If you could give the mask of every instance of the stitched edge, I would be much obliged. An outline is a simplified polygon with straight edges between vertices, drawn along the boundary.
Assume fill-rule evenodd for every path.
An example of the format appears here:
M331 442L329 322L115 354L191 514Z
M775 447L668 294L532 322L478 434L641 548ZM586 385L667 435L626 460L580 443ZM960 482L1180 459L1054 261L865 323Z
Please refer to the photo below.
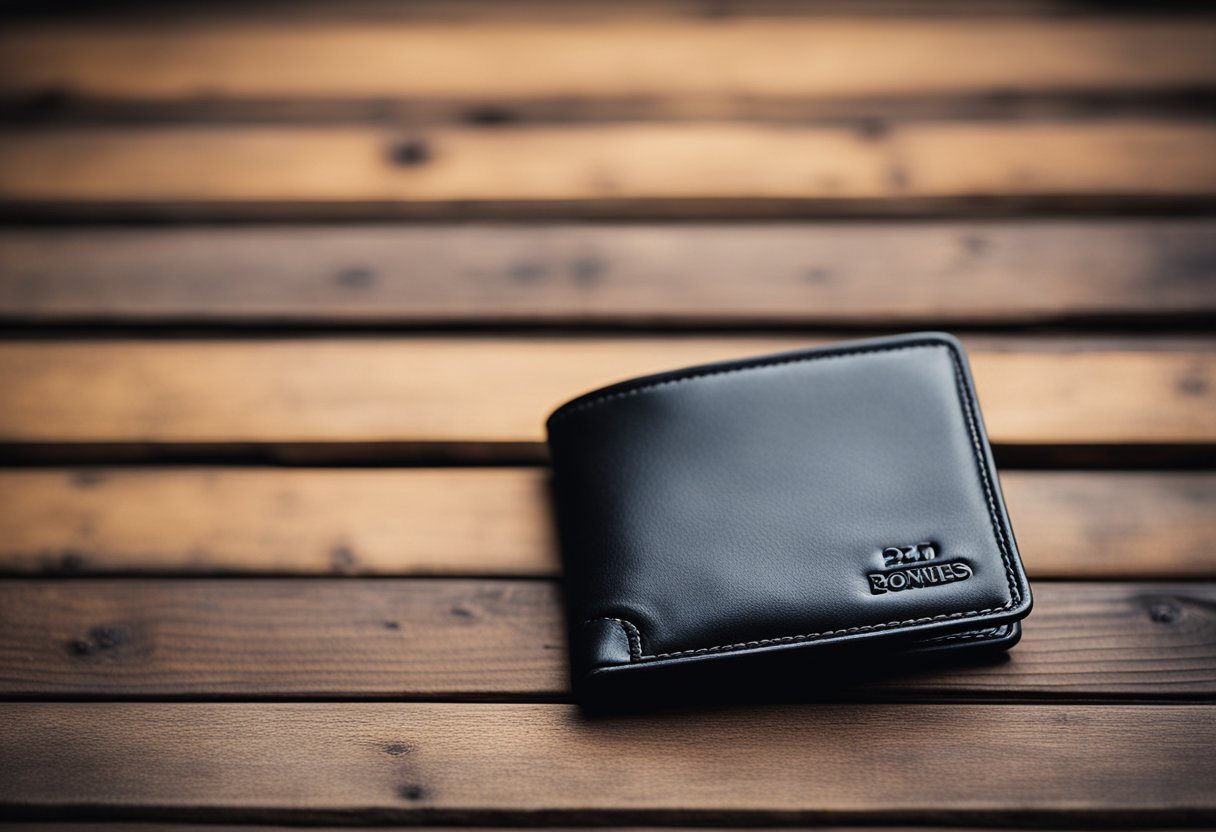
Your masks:
M631 661L637 661L643 658L642 651L640 633L637 627L631 622L624 619L612 617L599 617L601 618L589 619L582 623L587 624L597 621L607 621L617 623L623 630L627 639Z
M659 654L653 657L645 657L642 653L640 631L631 621L614 617L601 617L594 619L589 619L583 623L591 623L597 621L606 621L613 622L620 626L626 636L631 662L635 662L648 658L655 658L664 657L670 654ZM935 645L951 642L988 639L997 634L1008 625L1002 625L981 630L936 637L925 641L923 645ZM824 634L831 635L831 631Z
M944 347L954 353L953 344L937 339L923 339L896 344L858 347L821 348L810 354L801 353L782 357L774 357L749 360L719 368L712 366L689 370L681 374L655 381L640 383L636 386L599 393L592 392L559 407L548 419L550 425L563 420L572 414L596 407L609 401L641 394L663 387L704 378L778 366L881 352L893 352L924 347Z
M969 392L961 358L954 344L944 340L927 339L892 345L828 351L779 359L759 360L722 369L697 371L628 389L604 394L560 409L549 419L552 424L572 414L618 399L641 394L663 387L708 377L820 360L921 348L941 347L946 349L951 361L959 402L970 436L973 455L987 502L990 520L1010 592L1010 601L999 607L924 617L832 630L645 655L642 650L640 629L627 619L604 617L585 621L605 620L617 622L625 632L629 643L631 663L685 656L737 651L770 645L805 642L840 635L908 626L935 621L967 618L1009 610L1021 602L1021 598L1007 542L999 516ZM942 637L942 641L970 637L966 634Z
M1014 604L1011 602L1000 607L923 617L851 627L806 634L763 639L726 645L636 656L633 660L637 662L711 653L729 652L778 644L797 643L822 639L834 636L869 632L897 627L902 627L942 620L960 619L999 612L1009 609Z
M972 448L978 472L980 476L987 503L994 536L1004 567L1011 598L1005 608L1010 608L1020 602L1021 594L1015 580L1015 570L1011 560L1010 547L997 509L994 491L990 482L988 468L979 434L977 419L974 412L974 401L968 390L960 356L952 344L941 342L947 348L953 364L960 406L964 413L972 441Z
M971 631L932 638L920 643L923 645L928 646L940 644L946 642L987 639L998 634L1003 629L1009 625L999 626L976 631Z

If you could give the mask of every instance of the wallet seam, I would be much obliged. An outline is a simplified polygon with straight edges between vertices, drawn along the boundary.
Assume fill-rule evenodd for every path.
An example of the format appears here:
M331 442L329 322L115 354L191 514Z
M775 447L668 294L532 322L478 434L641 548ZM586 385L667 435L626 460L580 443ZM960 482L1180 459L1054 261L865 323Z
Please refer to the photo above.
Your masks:
M1011 600L1003 606L823 631L645 655L643 651L639 627L626 619L611 616L589 619L585 623L597 620L613 621L622 627L628 642L631 663L711 653L734 652L764 646L812 641L835 636L992 614L1012 609L1020 603L1021 596L990 478L973 406L973 398L967 385L961 357L955 345L947 340L932 338L898 344L816 352L812 354L758 360L720 369L706 368L590 398L559 411L551 417L551 423L570 415L614 400L644 393L666 386L688 382L696 379L785 365L868 354L931 347L945 347L950 358L956 384L956 391L971 441L971 448L986 500L993 533L1001 557ZM964 634L942 639L963 638Z
M988 639L995 635L1007 625L1001 625L976 631L971 631L932 638L924 643L930 645L954 641L977 640Z
M642 653L640 632L636 626L628 620L616 617L602 617L586 620L583 624L589 624L598 621L616 622L622 629L626 637L631 662L647 658Z

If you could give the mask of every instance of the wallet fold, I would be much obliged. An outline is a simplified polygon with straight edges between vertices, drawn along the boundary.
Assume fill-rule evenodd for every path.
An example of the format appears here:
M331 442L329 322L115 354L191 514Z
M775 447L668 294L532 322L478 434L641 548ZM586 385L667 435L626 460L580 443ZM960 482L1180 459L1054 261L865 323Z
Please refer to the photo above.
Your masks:
M701 684L727 683L768 663L814 678L817 668L882 664L884 655L916 656L1009 647L1016 642L1032 599L1006 512L964 350L952 335L916 333L689 368L627 381L575 398L548 418L554 497L564 568L571 669L576 697L585 704L638 694L673 669L692 665Z

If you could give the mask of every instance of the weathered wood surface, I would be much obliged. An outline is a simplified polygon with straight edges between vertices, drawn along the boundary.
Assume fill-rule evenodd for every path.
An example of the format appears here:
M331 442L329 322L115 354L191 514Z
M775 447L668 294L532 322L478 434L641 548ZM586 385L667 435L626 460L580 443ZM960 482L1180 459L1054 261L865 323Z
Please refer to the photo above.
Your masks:
M1216 63L1211 50L1216 24L1206 19L1121 19L1117 17L953 17L921 18L834 16L755 17L743 16L616 19L602 12L599 20L393 20L390 14L374 20L240 19L225 9L182 19L13 23L0 38L0 96L19 102L36 96L116 102L229 101L279 102L345 100L384 102L448 102L505 107L532 102L566 102L550 112L594 116L598 102L625 102L644 117L722 117L764 114L753 102L832 101L920 96L985 98L1043 92L1074 93L1106 89L1165 93L1216 86Z
M30 7L0 33L0 321L25 327L0 342L0 450L23 460L192 459L208 467L3 467L0 482L0 818L107 822L87 829L134 832L130 822L626 826L1147 826L1216 824L1216 559L1216 482L1211 471L1007 471L1001 476L1037 599L1022 642L1004 661L920 670L835 692L837 703L744 707L588 721L570 707L545 469L268 469L219 464L332 452L337 461L542 459L542 420L553 406L594 386L647 372L810 345L832 331L964 328L998 458L1114 467L1135 459L1209 468L1216 437L1216 351L1200 330L1216 315L1215 17L1195 13L1099 15L1058 0L697 2L347 3L306 3L113 9L57 18ZM404 333L405 326L582 327L696 327L697 334ZM201 224L210 220L374 220L511 219L509 224ZM275 325L383 327L375 334L270 332ZM982 335L977 326L1056 326L1055 335ZM713 329L774 326L786 336L726 335ZM195 225L121 226L122 219L195 221Z
M565 690L565 656L555 591L549 582L448 580L402 581L385 579L372 581L69 581L0 583L0 668L0 695L83 694L118 696L285 696L384 697L553 696Z
M1151 319L1216 315L1216 226L1208 219L1163 220L672 225L584 225L338 226L32 229L0 230L0 317L14 321L417 323L577 323L698 325L801 324L899 326Z
M656 123L515 127L493 130L443 125L418 132L374 126L35 127L0 131L0 207L12 212L107 213L171 211L209 215L280 215L475 214L479 206L526 215L532 207L551 212L607 214L786 213L833 211L890 212L1006 199L1013 208L1043 200L1061 205L1205 203L1216 197L1216 127L1204 121L1124 120L1091 122L909 122L878 133L846 127L724 123L668 124Z
M186 468L0 469L0 572L73 575L119 573L186 574L413 575L532 576L556 574L559 567L549 502L549 472L542 468L310 469ZM1004 471L1001 480L1025 565L1032 578L1216 578L1216 561L1209 542L1216 538L1216 476L1209 472L1073 472Z
M544 699L568 696L559 598L552 582L475 580L122 580L103 581L29 581L0 583L0 697L255 697ZM1025 625L1023 640L1007 661L925 671L868 683L843 697L903 701L960 697L978 700L1041 699L1066 702L1102 698L1210 700L1216 693L1216 584L1070 583L1037 584L1034 614ZM823 693L814 681L790 679L784 697Z
M8 341L0 344L0 441L11 443L273 443L312 442L413 443L472 442L535 443L543 439L543 419L558 404L586 390L636 375L709 361L801 348L817 342L809 338L491 338L448 337L296 338L281 339ZM1202 443L1216 441L1216 354L1205 341L985 339L970 352L989 433L996 443Z
M0 752L11 768L0 782L0 804L27 813L81 813L165 819L189 811L194 819L391 820L531 821L674 822L716 819L739 822L1067 822L1071 825L1122 819L1143 823L1210 822L1216 812L1216 770L1209 764L1216 737L1216 709L1202 705L1119 706L981 705L819 705L731 711L587 721L569 706L435 703L297 704L12 703L0 705ZM1045 769L1070 776L1044 777Z

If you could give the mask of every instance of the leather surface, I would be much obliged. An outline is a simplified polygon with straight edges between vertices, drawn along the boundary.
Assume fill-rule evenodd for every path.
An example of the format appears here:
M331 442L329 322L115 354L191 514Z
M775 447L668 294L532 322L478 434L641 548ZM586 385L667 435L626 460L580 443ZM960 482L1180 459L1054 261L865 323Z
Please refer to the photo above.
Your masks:
M556 411L548 423L563 558L576 690L594 673L632 671L659 664L713 661L748 653L814 649L861 642L901 649L934 638L933 649L1010 641L1007 625L1029 612L1030 595L1006 516L962 347L948 334L923 333L678 371L628 382L580 397Z

